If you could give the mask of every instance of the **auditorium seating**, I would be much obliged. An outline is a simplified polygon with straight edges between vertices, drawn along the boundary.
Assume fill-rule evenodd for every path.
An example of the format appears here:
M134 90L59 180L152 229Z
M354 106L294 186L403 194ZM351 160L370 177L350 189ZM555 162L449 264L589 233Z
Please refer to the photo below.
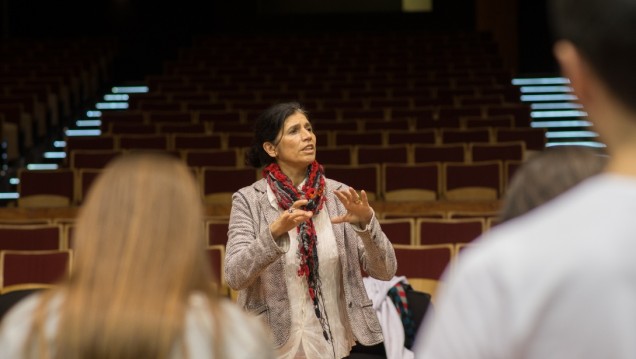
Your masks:
M221 184L211 182L213 172L232 168L243 174L240 180L227 179L220 203L209 197L207 203L216 214L216 205L227 204L231 193L261 176L245 166L244 155L252 140L252 122L264 108L277 101L297 100L306 106L314 126L318 144L317 159L325 166L327 176L368 192L372 200L392 211L419 214L412 206L412 202L458 201L498 201L504 193L511 170L525 158L525 152L543 148L546 132L529 127L529 106L520 102L518 89L510 84L510 74L503 69L489 37L482 34L421 34L408 34L403 38L379 34L363 38L345 35L334 37L317 36L305 42L293 37L245 38L246 43L240 47L229 37L199 37L180 50L176 58L165 61L162 73L147 76L150 93L130 94L129 110L102 111L102 135L94 137L66 137L66 158L61 170L74 170L72 190L68 206L81 205L88 185L101 168L116 155L141 150L161 150L182 158L198 176L202 197ZM522 141L526 149L505 151L510 141ZM240 56L247 45L260 50L251 56ZM341 55L326 62L329 50ZM277 57L271 57L271 49L277 49Z
M90 39L85 37L60 41L53 38L42 39L21 37L13 38L9 37L3 40L0 49L1 58L0 71L0 116L3 123L3 138L7 140L7 160L15 161L36 147L52 133L60 128L62 117L66 118L79 108L81 102L98 95L97 91L108 82L109 68L117 51L116 39L100 38Z

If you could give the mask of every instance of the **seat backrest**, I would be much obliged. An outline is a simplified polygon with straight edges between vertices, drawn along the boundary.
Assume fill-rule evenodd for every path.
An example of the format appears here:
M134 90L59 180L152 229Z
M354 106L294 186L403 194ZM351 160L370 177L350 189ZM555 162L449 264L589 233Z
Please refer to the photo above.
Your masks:
M480 116L475 117L471 116L460 118L460 126L463 128L478 128L489 127L512 128L514 125L514 117L510 115L501 115L497 116L491 116L484 118Z
M438 199L441 191L441 165L438 163L423 163L410 165L406 164L386 163L381 166L381 196L387 201L434 201Z
M396 244L393 245L397 260L398 266L396 275L401 276L405 276L413 288L418 291L429 293L434 299L442 276L451 263L454 255L454 245L450 244L424 245L402 245Z
M336 165L324 165L326 177L343 183L353 188L357 191L364 190L367 194L369 200L373 201L378 199L380 195L380 166L377 164L367 164L363 165L352 166Z
M382 230L392 244L401 244L410 245L415 244L415 220L412 218L400 218L398 219L379 219Z
M323 165L353 165L353 153L352 155L353 147L351 146L340 146L338 147L325 147L321 148L317 151L316 158L319 163Z
M113 159L123 154L123 152L119 150L75 150L70 153L70 168L75 169L102 169Z
M103 135L101 136L75 137L66 137L65 140L66 145L65 150L66 153L69 154L76 150L113 150L117 149L117 145L115 139L116 137Z
M384 145L384 136L382 131L367 131L363 132L353 131L338 131L333 134L333 140L335 146L349 145Z
M241 121L241 113L238 111L230 111L226 110L222 111L211 111L199 111L198 116L198 122L211 122L215 124L218 122L224 122L237 123Z
M514 141L510 142L486 143L469 143L468 150L471 160L475 162L498 160L504 161L509 160L517 160L519 161L523 159L525 155L525 143L522 141Z
M170 122L166 123L157 123L157 132L163 134L205 134L208 130L205 124L201 123L173 123Z
M260 172L252 168L220 167L202 167L200 176L202 193L207 203L231 203L231 198L232 194L241 188L252 184L260 177Z
M344 121L357 120L376 120L385 118L385 111L382 109L358 109L362 106L362 101L353 100L354 102L349 101L345 102L341 101L337 101L340 103L334 103L335 106L326 106L332 108L342 108L341 113L342 118Z
M216 133L226 132L239 133L243 132L244 133L250 133L252 130L252 125L248 123L238 122L218 121L216 122L208 122L208 126Z
M62 227L57 224L2 224L0 227L0 250L58 250L63 249L62 236Z
M406 144L401 144L399 145L384 146L380 145L361 145L355 147L355 156L358 164L391 163L399 163L406 164L410 162L410 147Z
M9 287L16 285L35 284L53 284L69 275L72 267L72 252L68 250L26 251L16 251L6 250L0 252L0 289L5 290Z
M438 114L438 121L443 122L446 120L457 119L462 117L473 116L473 117L482 115L482 111L481 107L477 106L469 107L458 107L444 106L439 109ZM457 93L456 89L453 93Z
M484 142L490 142L491 138L490 129L488 128L476 128L464 129L446 128L442 128L440 133L441 137L441 142L445 144L454 143Z
M127 124L135 123L140 124L146 122L146 115L143 111L128 110L126 111L104 111L102 114L100 119L103 125L107 125L113 123L129 123Z
M406 118L400 118L402 119L382 120L367 120L362 122L366 131L385 130L397 130L408 131L412 129L412 125L410 120Z
M194 123L195 115L190 112L176 111L167 110L167 111L158 110L156 111L148 111L148 123L165 123L169 122L174 123Z
M254 135L250 132L228 132L227 135L227 148L238 148L249 147L252 145L253 137Z
M413 158L415 163L430 162L457 162L461 163L466 162L466 145L463 143L455 143L453 144L417 144L413 145Z
M485 162L462 163L443 163L442 197L449 200L494 200L500 197L502 190L502 165L501 161L483 161Z
M238 148L233 148L229 149L209 149L189 150L182 152L187 165L193 167L238 167L239 163L239 154L240 152Z
M173 135L172 140L174 150L208 149L221 149L223 144L222 135L217 133L211 134L205 134L179 133Z
M500 142L521 141L525 142L527 150L532 150L539 151L544 149L547 140L546 136L546 132L544 128L533 128L528 127L524 128L496 128L494 136L496 142Z
M229 218L207 218L205 221L205 229L207 241L209 246L218 245L226 245L228 239L229 223Z
M18 185L18 191L20 195L18 202L18 207L64 207L68 206L74 202L74 194L75 172L73 169L41 170L34 170L20 169L18 172L18 177L20 181Z
M399 131L391 130L386 132L386 140L388 145L407 144L433 144L437 143L438 139L438 135L436 130L432 129L426 129L412 132L410 131Z
M531 118L531 107L527 104L511 104L507 105L492 105L486 107L486 114L488 117L493 116L509 115L514 117L514 126L522 128L530 126Z
M427 245L432 244L455 243L467 243L472 241L483 233L485 229L485 223L484 218L441 219L427 218L418 218L416 221L416 244Z
M170 150L169 141L168 135L164 134L159 134L157 135L121 135L117 136L119 148L123 150Z
M134 134L154 134L158 133L155 124L137 123L129 123L113 122L115 123L102 124L102 133L106 135L111 135Z

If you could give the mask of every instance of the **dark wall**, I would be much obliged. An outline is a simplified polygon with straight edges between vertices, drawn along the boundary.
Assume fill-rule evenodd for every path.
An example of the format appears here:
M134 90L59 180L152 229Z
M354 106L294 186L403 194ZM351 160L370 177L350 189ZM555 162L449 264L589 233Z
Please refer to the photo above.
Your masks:
M296 7L287 11L283 5L290 0L271 0L275 6L269 7L270 2L265 0L224 1L216 0L184 0L166 3L155 0L68 0L64 1L38 0L1 0L5 5L1 19L8 19L8 24L2 24L3 38L83 36L113 36L119 38L122 55L116 61L116 70L121 79L142 79L147 74L160 72L162 61L175 57L177 48L189 45L193 36L199 34L232 33L287 33L364 32L387 31L471 30L475 29L475 0L434 0L432 13L401 13L398 0L381 2L373 0L369 6L369 11L353 11L363 3L359 0L328 0L332 7L341 4L338 11L327 11L324 4L320 7L303 9ZM529 72L545 69L551 65L545 59L545 38L542 34L541 12L545 9L534 4L546 1L520 0L519 15L520 71Z
M519 0L519 7L518 23L519 29L519 74L554 74L558 72L558 67L552 53L552 36L548 25L547 0Z
M270 7L268 1L260 0L226 1L181 0L177 2L165 2L153 0L71 0L61 1L39 0L0 0L6 3L8 24L5 37L41 36L98 35L116 35L124 39L153 36L169 40L197 33L238 32L287 32L296 33L306 31L324 32L335 31L404 30L413 31L421 29L446 28L474 29L474 0L434 0L434 12L421 14L404 13L400 11L401 0L379 1L369 1L368 11L361 11L361 0L330 0L325 4L317 1L316 6L308 6L285 9L286 0L273 1Z

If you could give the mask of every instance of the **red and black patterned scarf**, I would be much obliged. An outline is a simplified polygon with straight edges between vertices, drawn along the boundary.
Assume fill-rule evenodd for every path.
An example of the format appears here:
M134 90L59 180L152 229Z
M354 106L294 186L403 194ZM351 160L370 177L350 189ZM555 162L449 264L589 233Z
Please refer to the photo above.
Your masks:
M306 211L311 211L316 215L320 212L326 199L324 195L325 183L323 167L314 160L307 168L307 178L300 191L294 186L290 178L282 172L278 164L273 163L263 168L263 175L276 198L279 207L287 211L295 201L302 199L308 200L308 204L300 208ZM313 221L311 218L297 225L298 241L298 252L300 263L297 274L302 277L306 277L309 295L313 304L316 316L320 321L325 339L329 341L329 326L324 312L324 302L322 297L321 284L319 273L319 263L317 247L317 236Z

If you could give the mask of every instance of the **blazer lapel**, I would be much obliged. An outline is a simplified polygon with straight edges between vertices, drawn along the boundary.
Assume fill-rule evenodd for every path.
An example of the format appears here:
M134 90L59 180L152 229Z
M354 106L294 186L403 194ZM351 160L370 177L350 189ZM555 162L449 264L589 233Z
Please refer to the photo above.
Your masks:
M336 202L338 200L334 193L335 190L339 190L342 185L328 180L326 184L326 193L327 199L325 203L327 210L330 219L338 216L339 215ZM334 234L340 255L340 257L342 260L345 249L344 242L344 224L337 224L332 226Z
M268 226L278 218L279 214L279 210L271 205L268 198L267 193L267 182L263 179L254 184L255 190L261 194L259 202L260 207L265 219Z

